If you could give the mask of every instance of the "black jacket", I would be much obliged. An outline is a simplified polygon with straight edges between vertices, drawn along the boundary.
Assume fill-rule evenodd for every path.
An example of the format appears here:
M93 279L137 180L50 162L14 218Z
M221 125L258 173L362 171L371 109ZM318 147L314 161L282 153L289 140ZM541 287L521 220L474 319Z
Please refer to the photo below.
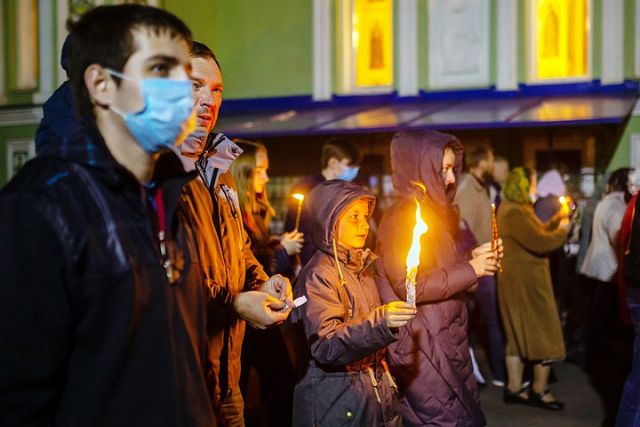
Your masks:
M193 176L186 176L174 154L165 155L156 169L164 172L154 180L162 190L168 227L168 254L179 276L174 284L169 284L159 247L156 214L146 196L151 190L141 187L133 176L115 162L100 137L78 134L73 138L64 139L53 151L28 163L0 194L0 425L45 425L78 426L101 425L208 426L216 425L208 399L203 369L206 352L205 331L206 288L202 282L193 230L183 208L177 207L183 183L188 185Z

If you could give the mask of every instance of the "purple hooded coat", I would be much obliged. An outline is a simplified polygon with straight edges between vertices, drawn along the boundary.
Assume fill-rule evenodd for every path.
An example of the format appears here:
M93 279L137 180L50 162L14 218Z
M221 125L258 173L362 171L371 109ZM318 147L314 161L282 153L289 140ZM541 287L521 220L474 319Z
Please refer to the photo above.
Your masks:
M313 243L318 250L301 272L294 289L294 297L306 296L307 303L294 310L292 317L295 324L302 327L305 341L301 346L309 349L301 377L295 388L293 407L293 426L401 426L401 421L397 390L386 366L384 348L398 337L387 327L375 283L367 269L374 257L368 250L352 249L336 246L340 268L337 267L333 241L336 236L336 226L340 215L352 202L362 198L370 200L371 210L376 199L359 186L338 179L317 184L308 198Z
M408 426L479 426L485 424L470 359L467 335L468 316L462 293L477 281L473 268L457 251L453 235L457 232L458 215L452 204L456 189L454 184L445 189L442 167L444 150L447 145L453 149L456 159L454 173L457 179L460 171L462 158L462 145L455 137L432 131L398 132L391 141L391 162L394 187L398 200L385 212L378 231L377 252L381 256L376 262L376 283L383 302L406 298L405 278L406 274L406 257L410 247L415 220L416 200L420 202L423 218L430 228L421 238L422 249L417 277L417 315L406 327L399 330L400 338L388 348L389 361L402 395L401 405L404 424Z

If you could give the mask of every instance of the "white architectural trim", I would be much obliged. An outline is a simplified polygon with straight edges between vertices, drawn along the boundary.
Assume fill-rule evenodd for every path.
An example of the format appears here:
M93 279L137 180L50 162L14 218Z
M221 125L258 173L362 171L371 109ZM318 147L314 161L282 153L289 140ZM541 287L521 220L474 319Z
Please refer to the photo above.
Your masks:
M29 160L35 157L35 143L33 139L11 139L7 141L6 148L6 160L7 182L17 173L17 169L23 166Z
M68 32L66 26L67 20L69 16L69 0L57 0L57 24L56 47L56 58L59 58L64 42ZM66 79L66 74L57 61L57 81L58 85L62 84Z
M447 0L430 0L428 4L429 18L428 27L429 89L451 89L475 87L485 87L489 85L489 64L490 14L489 0L478 0L462 2L454 2Z
M397 3L398 9L398 40L397 45L398 59L397 63L398 69L398 92L399 96L415 96L419 94L418 83L418 67L417 60L418 56L417 45L417 0L401 0Z
M47 0L38 0L38 15L39 63L39 91L33 94L33 102L37 104L42 103L53 93L54 87L54 75L55 59L60 55L55 55L56 52L51 51L55 48L55 44L51 39L54 33L53 22L53 5L51 1Z
M313 42L312 69L313 81L313 100L318 101L330 100L332 95L332 60L333 51L331 43L331 31L332 27L331 22L331 2L326 0L313 0Z
M630 162L629 166L636 169L640 169L640 133L632 133L630 136L630 142L629 153Z
M635 0L635 27L634 34L635 68L635 77L640 76L640 0Z
M602 84L611 84L622 83L624 80L624 0L607 0L606 5L603 4L602 11L602 71L601 80Z
M0 110L0 128L4 127L20 125L38 125L43 116L42 108L37 107L30 107L26 108L13 108Z
M514 90L518 88L517 73L517 68L518 20L517 16L518 10L518 2L511 0L497 0L497 28L496 32L497 38L497 50L496 54L497 64L497 77L496 86L498 90Z

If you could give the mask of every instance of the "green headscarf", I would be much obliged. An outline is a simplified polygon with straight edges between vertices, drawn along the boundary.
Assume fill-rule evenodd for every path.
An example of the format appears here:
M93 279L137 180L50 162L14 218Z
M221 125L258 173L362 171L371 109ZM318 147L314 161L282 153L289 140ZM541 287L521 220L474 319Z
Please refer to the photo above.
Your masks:
M523 204L531 204L529 193L530 191L530 182L523 167L517 167L512 170L505 181L504 194L505 198L516 203Z

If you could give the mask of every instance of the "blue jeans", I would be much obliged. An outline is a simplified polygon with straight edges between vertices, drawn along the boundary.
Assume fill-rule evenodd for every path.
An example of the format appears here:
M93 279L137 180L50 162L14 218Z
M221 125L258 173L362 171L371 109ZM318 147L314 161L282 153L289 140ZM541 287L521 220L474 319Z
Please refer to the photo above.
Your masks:
M628 305L635 332L635 336L633 348L633 356L632 369L625 382L616 422L616 427L631 427L640 425L640 304L633 303L628 300Z

